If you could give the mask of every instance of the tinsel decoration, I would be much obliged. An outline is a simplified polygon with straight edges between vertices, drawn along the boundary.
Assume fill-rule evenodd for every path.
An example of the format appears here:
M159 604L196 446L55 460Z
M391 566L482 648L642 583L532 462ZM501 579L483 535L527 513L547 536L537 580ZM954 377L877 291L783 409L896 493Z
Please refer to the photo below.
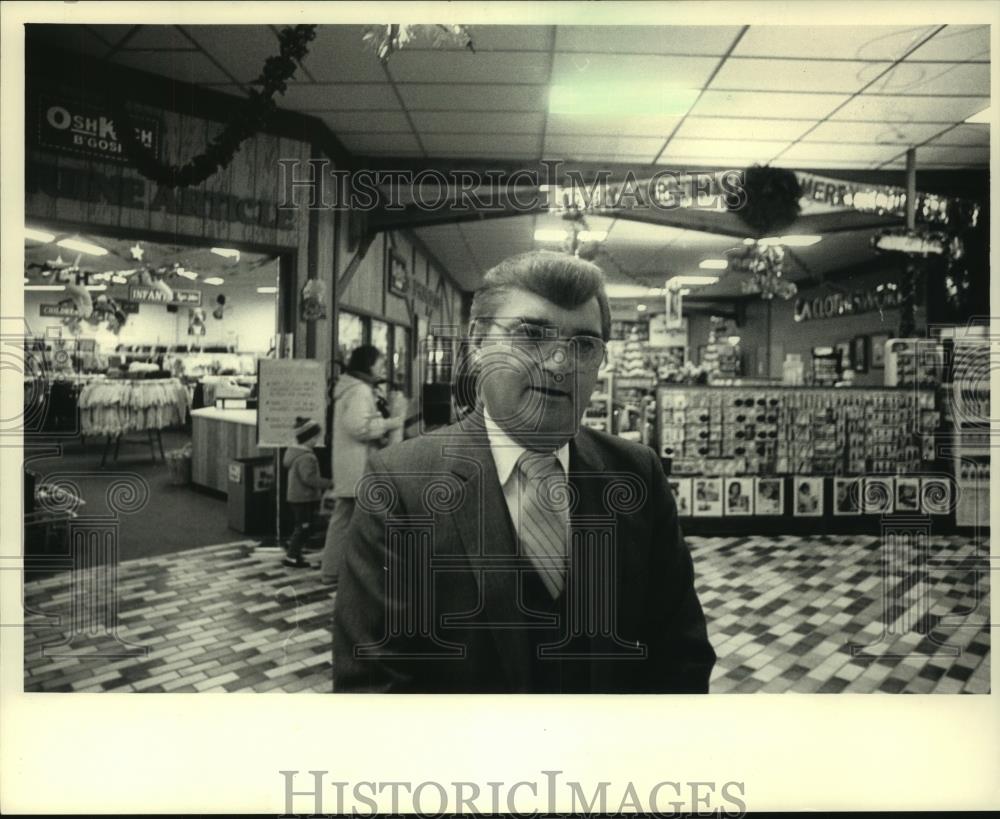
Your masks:
M472 37L464 25L393 25L368 26L362 39L375 53L382 65L386 65L391 55L414 42L421 40L429 41L432 48L443 48L449 46L459 46L475 53Z
M777 296L786 300L792 298L797 292L797 285L783 278L782 271L784 260L784 250L780 245L770 244L763 246L756 244L749 248L743 256L733 260L731 269L749 274L749 278L741 283L742 292L748 294L759 294L762 299L770 300Z
M241 144L247 139L264 128L277 106L273 98L275 94L285 94L287 84L308 52L308 45L315 37L316 25L299 25L285 28L279 33L280 55L267 58L262 72L253 84L262 86L250 90L248 98L222 132L212 140L206 151L180 167L162 162L135 137L135 127L120 95L112 93L110 102L123 152L130 163L145 177L167 188L182 188L200 184L217 172L229 166Z
M797 176L790 170L756 165L744 170L744 190L746 194L745 202L740 206L731 206L730 210L737 212L742 221L759 235L767 235L787 227L799 216L802 191Z

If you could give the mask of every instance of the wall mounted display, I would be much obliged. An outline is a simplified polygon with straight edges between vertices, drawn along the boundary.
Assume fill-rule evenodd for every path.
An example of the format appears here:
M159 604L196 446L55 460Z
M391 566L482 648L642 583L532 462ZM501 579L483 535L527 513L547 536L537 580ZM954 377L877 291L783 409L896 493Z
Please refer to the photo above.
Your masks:
M863 510L865 514L892 514L894 507L894 478L889 476L865 477L863 487Z
M713 517L722 517L722 478L697 478L693 480L694 516Z
M668 483L676 501L679 516L691 516L692 512L692 483L690 478L669 478Z
M724 511L726 516L753 515L753 482L754 478L727 478L725 482Z
M862 478L854 477L834 477L833 514L837 516L859 515L861 511Z
M390 249L386 254L387 276L387 288L390 293L406 298L410 295L409 288L409 278L406 260L394 250Z
M822 477L802 476L793 476L792 480L793 494L793 516L798 517L821 517L824 512L824 481Z
M873 334L869 337L870 351L870 366L874 369L884 369L886 344L892 335L888 333L879 333Z
M896 513L915 512L920 512L920 479L916 477L897 477L895 481L895 509Z
M867 373L869 360L868 351L868 336L855 336L852 342L852 367L855 372L862 373Z
M944 476L934 476L920 479L920 506L922 513L930 515L942 515L950 513L953 507L951 479Z
M784 511L784 480L780 478L755 478L755 493L754 506L756 515L782 515Z

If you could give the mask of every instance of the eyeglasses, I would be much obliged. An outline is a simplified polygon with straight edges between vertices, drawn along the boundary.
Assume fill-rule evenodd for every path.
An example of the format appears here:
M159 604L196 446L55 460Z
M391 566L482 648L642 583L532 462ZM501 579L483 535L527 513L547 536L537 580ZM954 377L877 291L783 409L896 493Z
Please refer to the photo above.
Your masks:
M560 328L522 320L509 325L505 325L495 320L490 322L505 331L509 340L520 349L527 353L539 353L544 360L551 358L556 364L563 364L570 353L574 355L579 365L583 367L597 367L604 363L607 353L606 343L600 337L589 335L576 335L566 338L560 338Z

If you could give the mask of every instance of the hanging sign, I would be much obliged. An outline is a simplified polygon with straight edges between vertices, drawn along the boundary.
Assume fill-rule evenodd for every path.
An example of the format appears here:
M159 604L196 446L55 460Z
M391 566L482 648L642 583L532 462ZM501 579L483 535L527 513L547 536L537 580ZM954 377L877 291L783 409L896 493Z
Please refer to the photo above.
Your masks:
M73 101L42 96L39 101L36 134L37 143L41 147L118 162L126 162L113 117L106 111ZM160 158L160 122L148 116L134 115L135 133L140 143Z
M263 359L258 362L257 446L261 448L287 447L297 445L295 430L304 421L314 421L320 428L319 440L325 435L327 402L326 387L327 382L325 362L308 359Z
M68 303L46 304L40 304L40 316L45 317L79 317L79 312L74 303Z
M129 300L135 303L162 304L166 305L201 306L202 302L202 291L177 289L172 290L173 297L157 287L148 285L131 285L129 289Z
M889 283L865 290L852 291L848 293L833 293L809 299L797 299L794 308L794 321L802 322L812 319L838 318L844 316L884 310L899 307L900 295L897 284Z

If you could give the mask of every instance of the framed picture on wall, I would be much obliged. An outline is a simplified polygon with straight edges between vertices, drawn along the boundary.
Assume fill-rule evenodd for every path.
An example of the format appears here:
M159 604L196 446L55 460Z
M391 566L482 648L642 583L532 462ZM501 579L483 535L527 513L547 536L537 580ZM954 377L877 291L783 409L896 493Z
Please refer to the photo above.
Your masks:
M870 348L870 365L872 369L880 369L884 368L885 360L885 350L886 344L891 336L889 333L872 334L869 338Z
M793 476L792 481L794 496L793 514L797 517L821 517L824 513L823 478L810 476Z
M784 515L784 479L779 477L754 478L755 496L754 505L756 515Z
M869 364L868 349L868 344L869 340L867 336L855 336L852 342L852 367L855 372L862 373L867 373Z
M754 478L727 478L724 502L724 514L728 516L753 514L753 500Z
M675 499L679 516L691 516L692 512L692 482L690 478L669 478L668 483Z
M389 248L386 255L387 273L387 286L390 293L405 298L409 297L409 282L408 267L405 259L393 249Z
M861 499L863 478L857 477L833 477L833 515L838 516L857 515L861 514Z
M694 506L693 510L694 516L722 517L722 478L694 478L693 483Z

